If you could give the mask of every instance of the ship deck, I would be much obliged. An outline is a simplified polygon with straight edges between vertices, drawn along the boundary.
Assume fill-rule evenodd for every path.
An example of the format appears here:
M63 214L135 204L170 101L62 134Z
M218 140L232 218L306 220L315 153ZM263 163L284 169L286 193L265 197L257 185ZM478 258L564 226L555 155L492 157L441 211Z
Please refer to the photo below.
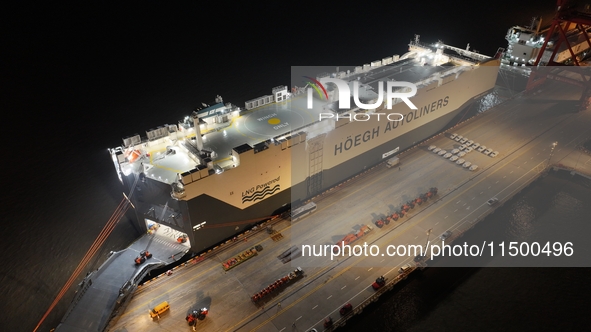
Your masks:
M457 133L499 151L500 155L494 159L475 150L463 158L479 166L478 171L472 172L428 151L427 147L431 144L449 150L460 145L449 137L451 130L401 155L401 168L388 169L382 164L316 200L318 208L315 213L293 224L282 220L275 227L285 238L274 242L265 231L254 234L247 243L237 243L196 264L189 264L172 275L160 278L143 286L137 291L124 314L116 321L111 331L191 330L184 318L193 309L206 306L210 311L206 319L197 323L199 331L307 331L313 328L323 332L322 321L329 316L336 322L340 317L338 311L348 301L355 307L376 293L369 285L380 275L393 280L399 267L413 261L412 257L344 257L334 261L324 257L300 257L284 265L276 257L293 245L312 244L332 244L363 224L372 224L382 214L431 187L439 187L439 193L434 200L412 211L408 217L380 229L376 227L361 240L383 248L390 243L425 245L426 233L431 228L431 244L440 243L438 236L450 229L455 236L470 228L474 222L495 209L487 205L488 198L496 197L504 203L540 174L548 162L552 142L560 142L551 156L552 162L571 166L584 173L591 174L591 157L575 148L589 137L588 129L591 124L591 110L577 113L571 111L573 102L578 98L577 92L563 85L551 84L536 96L515 98L453 129ZM275 296L262 307L253 304L249 297L300 265L306 273L305 277ZM221 262L255 245L260 244L264 248L258 256L227 272L222 269ZM164 300L168 300L172 309L158 320L152 321L148 316L148 309ZM579 230L582 235L589 230Z
M269 104L247 111L243 111L241 115L225 123L213 125L207 130L203 132L203 145L205 150L214 151L216 155L213 162L223 168L232 168L231 149L246 143L252 146L258 143L274 138L289 134L318 121L320 113L328 112L327 108L334 107L328 102L315 97L311 110L307 105L307 93L292 96L283 102ZM419 82L428 78L435 73L450 69L446 66L422 66L408 59L389 65L380 67L358 74L351 74L350 79L358 79L362 83L372 88L360 89L360 99L365 100L373 98L378 90L378 81L390 81ZM193 169L196 165L184 149L175 148L176 154L166 154L166 148L172 146L178 146L179 142L172 142L166 141L161 144L151 146L148 151L150 158L141 160L146 165L152 165L147 167L146 176L168 183L174 182L177 175Z

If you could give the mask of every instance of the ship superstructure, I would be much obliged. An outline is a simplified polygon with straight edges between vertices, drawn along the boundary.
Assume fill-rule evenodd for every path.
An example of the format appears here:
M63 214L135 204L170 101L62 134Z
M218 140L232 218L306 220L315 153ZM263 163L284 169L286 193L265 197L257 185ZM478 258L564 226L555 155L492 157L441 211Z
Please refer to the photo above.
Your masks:
M508 46L502 62L515 66L524 66L533 65L542 49L550 28L550 26L542 27L542 22L541 18L534 18L529 27L518 26L514 26L508 29L505 39L508 41ZM565 22L561 27L562 31L556 31L548 42L540 60L540 65L544 66L548 64L554 53L553 62L567 65L573 62L573 53L577 56L579 60L586 58L591 47L589 43L591 28L581 29L577 24ZM568 43L559 43L559 35L564 30L564 37L568 39Z
M132 202L141 228L155 222L187 235L193 251L198 252L211 247L251 227L258 222L296 206L349 178L391 157L442 130L458 113L494 87L500 61L487 56L442 44L426 45L419 43L418 36L409 46L409 52L401 56L390 56L350 70L318 75L316 80L326 77L341 79L351 86L358 81L359 100L368 105L378 100L380 83L385 87L389 81L410 82L417 86L417 94L410 99L418 109L412 110L401 99L394 99L390 110L385 101L376 107L339 109L339 98L343 98L335 86L327 85L325 99L315 93L310 103L307 91L319 86L292 87L282 86L273 88L270 94L246 102L243 108L224 102L219 95L212 104L205 104L177 124L162 126L146 132L146 137L136 135L123 139L123 145L110 150L118 174L127 192L133 191ZM402 114L402 121L390 121L384 117L375 117L379 114ZM353 114L366 114L370 121L349 121ZM319 120L321 114L335 114L335 118Z

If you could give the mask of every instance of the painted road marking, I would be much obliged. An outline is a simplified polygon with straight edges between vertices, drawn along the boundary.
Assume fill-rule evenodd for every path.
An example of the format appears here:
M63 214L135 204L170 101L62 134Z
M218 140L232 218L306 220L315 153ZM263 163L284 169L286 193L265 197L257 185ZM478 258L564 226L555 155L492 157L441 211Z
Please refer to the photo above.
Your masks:
M342 287L341 290L342 290L347 287L346 285Z
M457 208L454 212L458 211L458 210Z
M370 268L369 267L368 271L371 271L373 268L374 267Z
M439 221L435 223L435 225L439 224Z
M328 298L327 296L327 300L331 298L332 296L331 294Z
M447 219L449 217L447 216L443 219Z
M356 279L355 277L355 281L359 279L360 277L359 275Z
M319 306L317 305L313 307L312 310L313 310Z

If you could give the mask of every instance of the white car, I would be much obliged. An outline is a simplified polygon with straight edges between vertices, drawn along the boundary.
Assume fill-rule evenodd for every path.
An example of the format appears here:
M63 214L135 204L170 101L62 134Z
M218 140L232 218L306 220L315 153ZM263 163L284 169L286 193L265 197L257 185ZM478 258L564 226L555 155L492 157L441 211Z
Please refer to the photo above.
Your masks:
M462 157L466 155L466 152L462 151L461 151L456 155L461 158Z
M459 146L461 147L457 148L461 151L465 149L466 147L467 146L463 144Z
M490 149L486 149L483 153L486 155L490 155L488 154L492 153L492 149L488 148Z
M450 237L452 233L452 232L448 230L449 231L444 232L440 237L441 240L443 241Z
M460 158L456 155L452 156L451 156L449 160L453 162L454 162Z
M464 159L458 159L456 162L456 164L462 165L465 161Z
M456 133L452 133L454 134L451 134L450 139L455 139L458 135Z
M468 138L462 138L460 141L460 143L464 144L465 143L468 141Z
M474 165L470 166L469 170L472 171L474 171L478 169L478 166L477 165Z
M490 155L489 153L489 156L494 158L495 157L500 153L497 151L493 151L493 153L492 151Z
M433 153L437 153L442 150L441 149L441 148L436 148L432 150Z
M450 152L453 154L456 154L461 151L458 149L454 149Z
M470 146L475 142L473 140L470 140L466 142L467 147L468 146Z
M474 143L472 146L473 149L477 149L480 145L479 143Z
M477 149L479 152L482 152L487 149L487 147L483 145L481 146Z
M457 136L453 139L456 141L461 141L462 138L463 140L463 136L459 135L460 136Z
M452 156L452 153L446 153L443 157L447 159L448 158Z
M465 162L462 166L465 168L467 168L471 166L472 164L473 163L466 161L468 162Z
M494 197L490 199L487 202L488 205L491 206L497 203L498 203L499 199L498 201L498 198Z
M428 147L428 151L431 151L435 149L437 147L434 145L432 145Z
M470 147L467 147L464 151L465 153L469 153L470 152L474 150Z
M438 152L438 156L439 154L441 156L446 154L448 152L445 150L441 150Z

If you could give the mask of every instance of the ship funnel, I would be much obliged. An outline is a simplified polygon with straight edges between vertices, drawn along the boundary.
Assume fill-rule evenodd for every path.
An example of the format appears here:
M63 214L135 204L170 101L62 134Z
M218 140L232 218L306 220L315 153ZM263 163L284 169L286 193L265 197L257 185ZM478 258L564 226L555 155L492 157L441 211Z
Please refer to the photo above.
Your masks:
M203 142L201 133L200 128L199 122L199 118L197 113L194 113L193 116L193 121L196 138L196 142L198 150L201 151L203 148Z

